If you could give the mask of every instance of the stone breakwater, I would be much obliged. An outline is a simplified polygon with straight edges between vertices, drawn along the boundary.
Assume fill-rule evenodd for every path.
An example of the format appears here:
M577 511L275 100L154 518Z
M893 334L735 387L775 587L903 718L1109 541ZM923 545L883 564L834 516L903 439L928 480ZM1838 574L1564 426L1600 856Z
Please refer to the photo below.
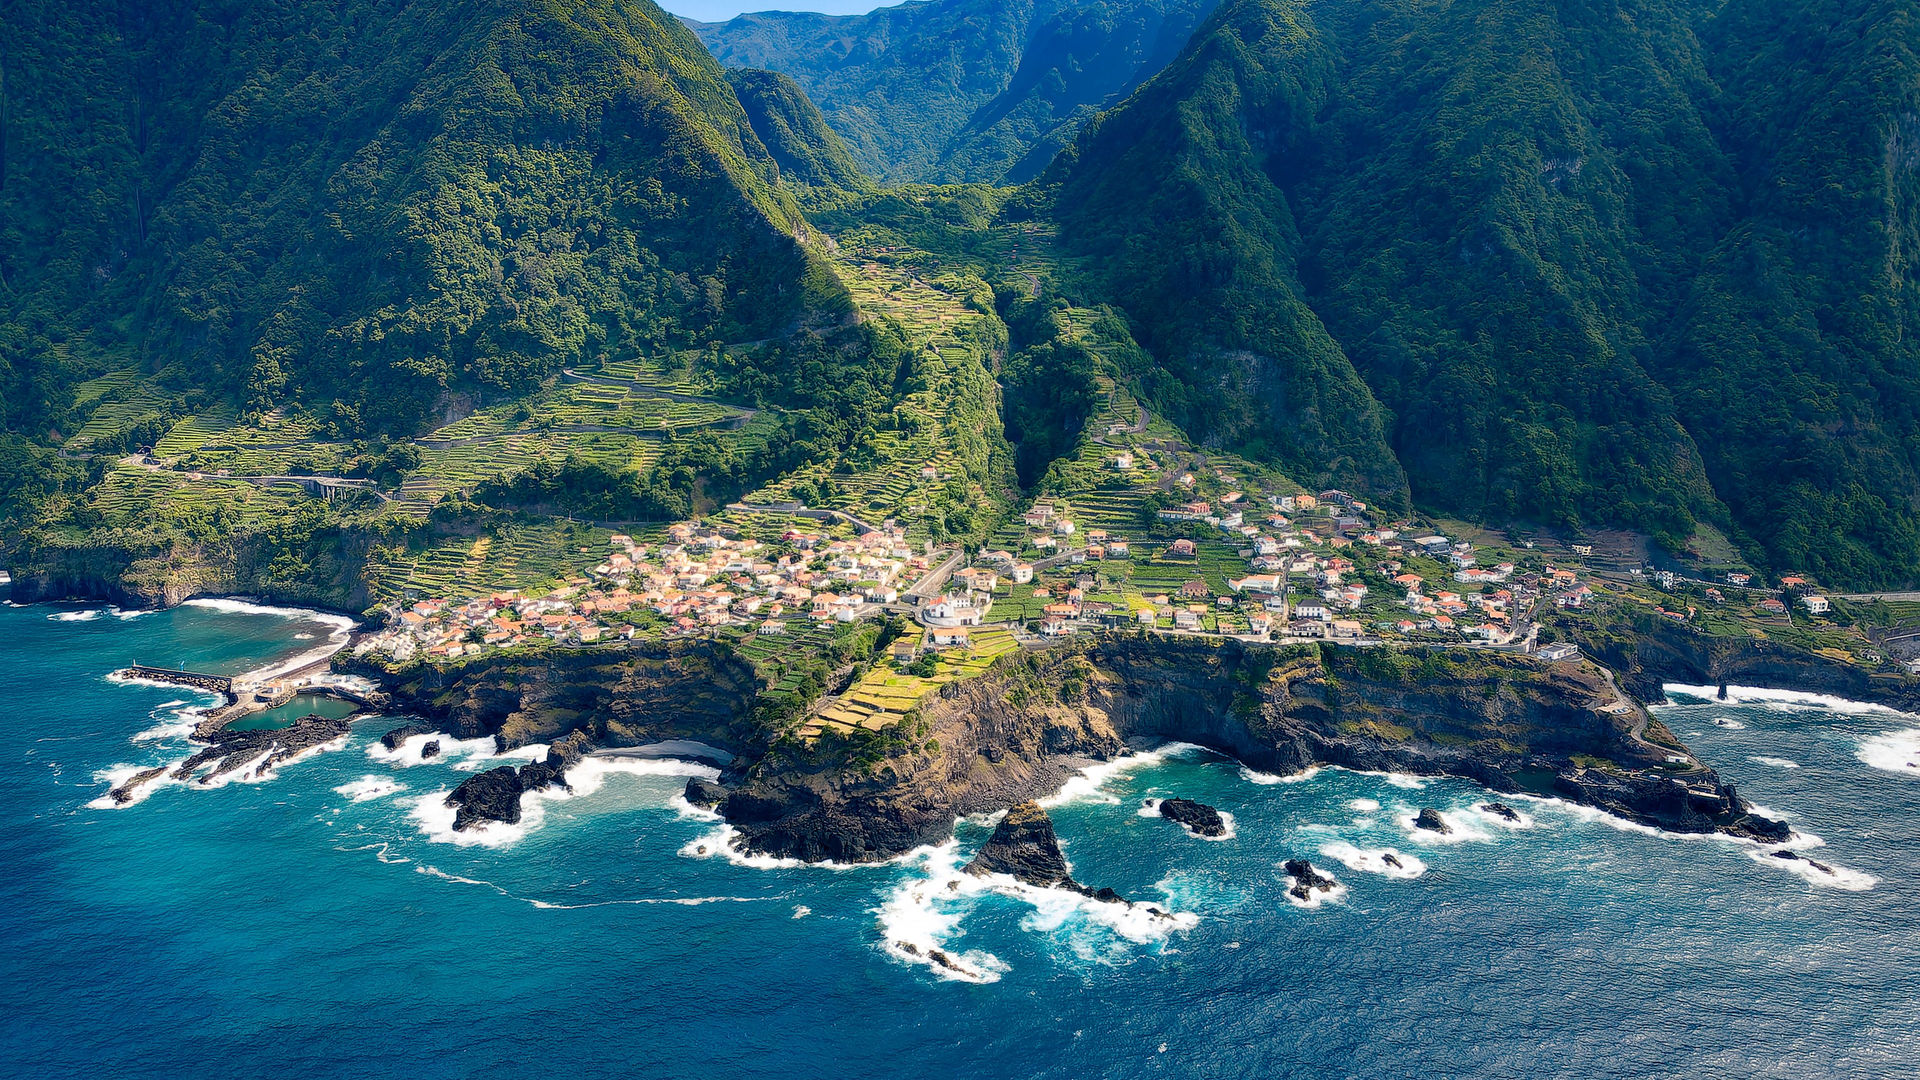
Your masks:
M134 664L114 674L122 677L185 687L217 694L226 698L230 705L237 700L234 688L234 680L230 677Z

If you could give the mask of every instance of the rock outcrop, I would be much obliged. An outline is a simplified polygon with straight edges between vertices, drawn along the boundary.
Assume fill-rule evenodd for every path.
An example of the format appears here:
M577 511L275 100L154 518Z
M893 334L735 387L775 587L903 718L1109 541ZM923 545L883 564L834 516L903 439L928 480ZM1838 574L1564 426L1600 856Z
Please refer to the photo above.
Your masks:
M408 739L416 735L436 733L439 729L436 724L421 722L412 722L392 729L383 734L380 739L381 745L389 751L395 751Z
M1095 890L1075 882L1060 847L1050 817L1035 801L1025 801L1009 809L992 835L965 867L967 873L979 876L998 873L1011 876L1027 884L1048 888L1063 888L1103 901L1125 903L1123 899L1109 887Z
M196 737L209 743L170 770L172 779L206 784L229 773L258 779L277 766L348 735L353 717L335 719L312 714L285 728L234 731L204 726L196 731ZM115 803L125 804L134 800L139 788L168 773L168 767L157 767L138 772L108 793Z
M1036 802L1027 801L1010 808L989 839L965 868L969 874L1005 873L1029 884L1043 887L1074 886L1069 867L1061 851L1049 816Z
M1225 821L1215 808L1195 801L1182 798L1171 798L1160 801L1157 809L1161 816L1180 824L1196 835L1215 838L1224 836L1226 831Z
M1503 803L1496 801L1480 805L1481 810L1510 822L1519 822L1520 818L1518 812L1511 807Z
M1434 832L1441 835L1449 835L1454 831L1437 810L1430 808L1421 808L1414 821L1414 828Z
M467 778L446 797L445 804L456 809L453 827L456 831L485 826L489 823L517 824L522 818L522 796L527 792L553 786L566 787L563 770L550 762L535 762L517 768L503 765Z
M1288 890L1289 895L1302 902L1314 901L1316 892L1324 895L1332 893L1339 884L1336 880L1321 873L1306 859L1290 859L1283 863L1282 869L1292 882Z
M711 809L719 805L726 799L728 792L724 786L700 777L694 777L689 779L682 795L690 805L704 809Z

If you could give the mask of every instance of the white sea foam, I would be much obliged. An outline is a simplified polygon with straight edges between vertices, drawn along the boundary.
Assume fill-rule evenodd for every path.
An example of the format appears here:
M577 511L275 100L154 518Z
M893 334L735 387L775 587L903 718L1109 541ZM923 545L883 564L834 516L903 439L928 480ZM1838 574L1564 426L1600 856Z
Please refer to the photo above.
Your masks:
M1340 862L1350 869L1402 879L1416 879L1427 871L1427 864L1415 856L1390 848L1361 848L1344 841L1334 841L1320 847L1321 853ZM1386 861L1390 855L1399 865Z
M1109 761L1093 763L1066 781L1058 791L1037 801L1041 806L1051 808L1079 801L1118 803L1120 799L1103 790L1105 784L1116 777L1178 757L1205 750L1195 744L1174 742L1148 751L1131 752Z
M1449 812L1469 815L1485 825L1497 830L1517 831L1535 828L1538 823L1535 818L1519 808L1504 802L1515 816L1511 819L1487 809L1488 803L1476 802L1463 810Z
M1719 697L1719 687L1682 684L1664 684L1663 689L1671 701L1676 694L1710 703L1741 704L1762 704L1777 707L1821 708L1837 712L1853 714L1880 713L1900 713L1890 707L1812 692L1728 685L1725 701Z
M642 776L694 776L717 780L720 771L706 764L668 759L614 759L585 757L565 772L566 787L554 786L524 792L520 799L521 817L518 823L482 822L462 831L452 828L458 810L444 804L450 790L444 789L417 800L409 814L419 828L433 841L468 846L503 847L522 838L542 825L548 804L590 797L601 791L609 777L619 774Z
M406 786L390 778L376 775L366 775L357 780L335 787L333 791L357 803L369 801L406 790Z
M799 919L806 917L812 913L812 909L805 905L794 905L792 918Z
M1762 756L1750 756L1749 760L1759 764L1781 769L1795 769L1800 767L1798 763L1786 758L1760 755Z
M74 611L57 612L46 616L50 621L67 622L83 622L95 620L103 613L103 609L86 609Z
M1856 753L1859 760L1876 769L1916 776L1920 776L1920 729L1903 729L1865 738L1860 741Z
M391 766L410 767L425 764L445 765L452 761L470 758L492 758L496 742L492 736L463 740L431 733L413 735L403 740L392 750L376 739L366 747L366 754L374 760ZM422 760L421 751L429 741L440 741L441 747L437 756Z
M1380 802L1370 798L1356 798L1346 803L1349 808L1358 812L1368 813L1377 811L1382 807Z
M521 821L513 824L489 821L464 830L456 830L453 826L457 813L456 808L445 804L451 789L442 789L422 796L415 801L409 815L430 841L465 846L503 847L523 837L538 824L544 813L537 801L523 799Z
M1232 839L1237 835L1234 816L1230 812L1218 811L1222 820L1223 832L1220 836L1206 836L1194 831L1184 823L1179 823L1182 829L1197 839L1212 841L1224 841ZM1137 812L1138 816L1149 818L1161 818L1160 805L1164 800L1156 798L1147 798Z
M1878 879L1866 873L1818 860L1812 860L1803 856L1791 859L1780 858L1771 852L1756 849L1748 851L1748 856L1756 862L1794 873L1814 886L1850 891L1868 891L1878 884Z
M686 800L683 792L669 799L668 805L681 819L715 822L724 821L723 817L715 810L695 805Z
M84 805L92 809L119 809L138 804L147 798L160 787L181 783L172 778L171 771L177 765L178 761L165 764L165 771L129 792L129 799L126 803L116 802L110 793L139 773L156 766L119 764L94 772L95 781L106 785L106 791Z
M1299 881L1291 875L1283 875L1288 883L1288 890L1285 895L1288 902L1295 906L1310 910L1318 908L1328 903L1336 903L1344 900L1348 892L1347 886L1337 881L1329 890L1312 889L1308 891L1309 895L1304 899L1294 895L1292 889Z
M124 621L131 621L154 614L154 609L128 610L123 610L116 607L110 607L109 611L115 618Z
M924 966L942 978L983 983L997 981L1009 967L992 954L981 951L956 952L948 943L962 934L961 922L984 894L991 893L1020 900L1034 908L1021 922L1022 929L1059 938L1080 957L1094 962L1112 962L1124 956L1134 945L1163 943L1174 933L1190 929L1199 922L1197 914L1169 911L1154 903L1129 904L1100 901L1069 890L1035 887L1003 874L978 876L965 873L954 841L917 853L926 865L926 875L910 878L891 890L876 911L882 928L882 947L896 959Z
M197 598L186 600L183 605L202 609L234 614L268 615L326 624L350 630L355 624L355 620L347 616L307 609L271 606L239 598L227 597Z
M981 950L959 951L949 947L950 940L961 933L960 925L973 899L986 887L981 879L962 872L955 840L925 851L926 876L907 879L890 891L875 911L881 928L881 946L889 955L905 963L922 965L944 979L988 984L999 980L1010 967L990 953Z
M1297 773L1282 775L1257 771L1242 765L1240 771L1241 778L1254 784L1265 785L1290 784L1308 781L1319 775L1322 770L1317 767L1310 767Z
M1409 790L1421 790L1426 788L1430 782L1427 778L1409 774L1393 772L1379 773L1368 772L1363 775L1380 775L1393 787Z
M486 770L514 762L532 762L545 760L550 748L548 744L529 744L485 755L470 755L460 760L448 762L449 766L457 771L474 772Z
M1739 721L1724 717L1719 717L1712 721L1713 725L1728 730L1747 730L1747 725Z
M1445 833L1416 827L1417 812L1410 811L1396 814L1395 819L1414 842L1432 844L1448 844L1470 842L1486 842L1494 839L1494 834L1488 830L1486 817L1479 813L1456 809L1436 811L1452 831Z
M131 742L150 742L183 739L193 734L204 713L202 709L191 709L182 712L153 726L129 736Z

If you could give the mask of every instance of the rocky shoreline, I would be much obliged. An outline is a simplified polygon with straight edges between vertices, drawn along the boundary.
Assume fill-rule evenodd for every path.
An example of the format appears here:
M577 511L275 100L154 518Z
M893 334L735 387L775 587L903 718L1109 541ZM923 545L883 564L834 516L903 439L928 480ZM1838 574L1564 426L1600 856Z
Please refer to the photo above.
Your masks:
M947 687L923 706L924 736L873 765L855 766L829 750L770 741L748 725L753 684L713 647L684 642L625 654L586 650L443 669L386 673L397 708L430 717L429 728L464 738L492 734L503 750L539 741L570 740L548 760L457 792L461 827L516 819L520 792L564 780L565 769L586 749L693 738L738 755L719 781L689 784L688 802L720 812L746 851L807 861L876 862L949 838L957 817L1001 810L1053 792L1088 762L1111 760L1136 745L1175 740L1199 744L1266 772L1296 773L1315 766L1467 778L1498 794L1529 793L1593 806L1639 824L1681 833L1721 833L1776 844L1792 835L1785 825L1755 814L1732 786L1673 747L1647 742L1645 709L1619 696L1599 668L1480 653L1467 658L1310 646L1263 646L1117 638L1016 655L979 679ZM1197 810L1183 824L1203 836L1220 823Z

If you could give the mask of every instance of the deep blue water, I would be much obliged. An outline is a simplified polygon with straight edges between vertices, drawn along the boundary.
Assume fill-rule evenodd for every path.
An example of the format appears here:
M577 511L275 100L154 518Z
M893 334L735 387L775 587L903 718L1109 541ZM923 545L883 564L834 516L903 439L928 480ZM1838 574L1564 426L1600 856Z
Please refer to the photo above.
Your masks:
M754 867L691 854L718 826L672 805L683 776L612 773L591 793L537 807L538 822L499 846L453 845L415 808L481 763L481 747L451 746L445 761L405 766L368 755L387 721L366 721L343 748L283 767L275 780L201 790L165 786L128 809L93 808L111 771L184 757L181 710L204 700L171 688L111 684L104 675L134 659L237 670L301 650L330 628L282 616L185 608L131 619L51 617L93 609L0 607L0 1075L41 1077L476 1076L949 1077L1920 1076L1920 769L1920 717L1799 705L1699 703L1664 710L1666 722L1755 799L1826 842L1807 853L1837 869L1816 883L1736 842L1648 835L1552 803L1518 802L1534 827L1513 831L1471 811L1486 795L1472 786L1326 771L1294 783L1263 783L1204 751L1147 758L1052 810L1079 878L1191 915L1187 929L1108 927L1063 899L966 891L927 910L910 893L936 892L987 830L966 822L954 848L883 868ZM1234 815L1236 836L1211 843L1137 812L1144 797L1197 797ZM1310 910L1288 903L1279 861L1304 855L1342 881L1345 896ZM996 982L949 981L888 951L885 942L914 935L943 945ZM1463 833L1458 843L1422 842L1401 821L1423 804L1447 810ZM1400 879L1345 866L1328 848L1353 858L1390 847L1426 872Z

